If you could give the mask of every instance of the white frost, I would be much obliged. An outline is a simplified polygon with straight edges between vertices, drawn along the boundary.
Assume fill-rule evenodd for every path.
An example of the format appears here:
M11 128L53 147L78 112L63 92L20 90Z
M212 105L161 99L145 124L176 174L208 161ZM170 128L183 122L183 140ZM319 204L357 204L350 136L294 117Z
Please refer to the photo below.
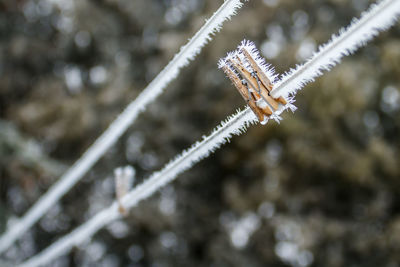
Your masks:
M344 55L348 55L383 30L394 24L399 15L400 9L400 0L385 0L374 6L358 20L353 20L352 26L346 30L342 30L339 37L334 37L332 42L324 45L320 52L305 64L293 71L289 72L279 84L275 90L279 88L275 96L292 94L321 74L323 69L329 70ZM172 160L160 171L155 173L127 194L122 200L124 207L129 208L136 206L138 202L150 196L162 187L173 180L181 173L209 155L230 139L234 135L241 135L250 124L254 124L257 120L250 108L246 109L237 113L221 123L211 134ZM86 241L101 228L120 217L115 201L111 206L95 215L92 219L77 228L72 232L58 240L43 251L19 266L32 267L43 265L66 253L74 246ZM284 109L278 109L276 116L280 115ZM279 250L278 253L285 252ZM355 35L358 39L354 40ZM329 56L337 56L332 58Z
M281 80L276 83L275 88L271 93L273 97L293 95L307 84L314 81L314 79L322 75L323 71L328 71L337 64L338 64L343 57L351 54L381 32L392 26L397 20L400 14L400 0L383 0L377 4L373 4L367 11L363 13L360 19L354 18L349 26L341 29L338 35L333 35L330 41L320 47L307 62L292 69L283 76Z
M119 138L135 120L139 114L145 110L148 104L155 100L163 91L168 84L178 76L180 69L189 64L200 51L202 47L212 39L212 35L220 30L224 21L228 20L231 16L235 15L237 11L244 4L239 0L226 0L214 14L190 40L187 44L183 46L180 50L169 63L142 92L135 100L131 102L128 106L95 142L69 170L32 206L22 218L4 233L0 239L0 253L6 250L34 224L66 193L77 183L98 160Z

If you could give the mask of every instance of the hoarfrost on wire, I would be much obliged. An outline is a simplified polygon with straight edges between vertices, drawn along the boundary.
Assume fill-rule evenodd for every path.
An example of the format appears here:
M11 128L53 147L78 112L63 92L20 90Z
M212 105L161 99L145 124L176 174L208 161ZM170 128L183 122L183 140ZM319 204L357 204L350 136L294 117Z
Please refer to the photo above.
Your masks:
M385 0L373 6L362 15L361 19L352 21L351 26L346 29L341 30L338 36L334 36L328 44L322 45L318 52L310 60L285 74L282 80L278 81L274 91L274 97L293 94L322 74L324 70L328 71L339 62L342 57L350 54L370 40L380 32L387 29L395 23L400 14L400 0ZM197 142L190 148L172 160L160 171L153 174L141 184L137 186L124 197L121 202L128 209L136 206L138 202L150 196L162 187L173 180L180 174L216 150L234 135L240 135L252 124L256 123L257 119L250 109L246 108L223 121L209 136L203 137L202 141ZM100 212L87 222L77 228L69 234L58 240L41 252L20 265L26 267L31 267L43 265L68 252L73 246L87 241L95 232L122 216L118 212L118 206L115 201L111 206ZM277 247L277 253L283 258L287 257L287 246ZM280 109L275 112L279 115L285 110ZM312 261L312 257L308 257L308 262Z
M141 93L135 100L131 102L128 106L107 129L94 143L47 192L28 210L24 216L3 234L0 238L0 253L5 251L9 247L28 230L65 194L83 177L100 158L119 138L135 120L139 114L145 110L148 104L155 100L163 91L168 84L177 77L181 69L185 66L199 54L203 46L212 40L212 35L219 31L222 27L223 22L231 18L243 4L240 0L226 0L213 15L203 26L189 41L186 45L182 46L180 50L168 64ZM79 82L76 76L78 75L74 72L71 79L74 90L79 87ZM98 76L103 80L105 73L100 73L103 77Z

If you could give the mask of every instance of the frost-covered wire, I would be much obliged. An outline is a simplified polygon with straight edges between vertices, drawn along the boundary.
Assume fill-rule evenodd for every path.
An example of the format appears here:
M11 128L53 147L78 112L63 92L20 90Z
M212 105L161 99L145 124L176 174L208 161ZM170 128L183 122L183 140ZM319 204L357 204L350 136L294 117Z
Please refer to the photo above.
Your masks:
M122 199L122 203L127 209L135 206L140 201L150 196L166 184L170 182L183 172L216 150L223 144L227 142L232 135L238 135L245 131L249 125L257 122L257 119L249 107L244 110L238 112L227 120L223 122L215 129L213 133L196 144L171 161L160 171L155 173L141 184L137 186L127 195ZM336 37L336 46L340 45L343 49L343 53L350 50L353 52L359 47L375 36L378 32L386 29L393 24L399 16L400 10L399 0L385 0L374 6L357 22L353 22L352 26L346 30L342 31L339 37ZM90 237L100 229L109 223L121 217L118 211L118 205L116 201L109 207L99 213L90 220L69 234L55 242L42 252L20 265L20 267L31 267L40 266L48 263L61 255L66 254L72 247L89 241ZM285 94L293 93L304 86L306 82L311 82L313 78L305 79L300 83L297 75L288 76L288 73L285 77L285 83L280 82L280 85L274 88L292 88L288 91L281 89ZM347 38L354 33L352 30L358 22L359 23L358 30L362 31L362 27L367 27L371 24L376 26L371 29L375 34L361 35L358 43L347 42L347 45L342 46L340 42L346 43ZM329 64L325 59L318 63L318 57L314 57L305 64L313 65L316 70L326 69L343 56L338 55L337 57L329 59L333 61ZM321 71L311 73L314 78L323 74ZM280 115L284 109L279 109L275 112ZM301 67L297 67L297 72L290 73L301 73ZM365 23L365 16L368 16L369 22ZM351 54L348 51L345 55Z
M6 231L0 238L0 253L6 250L34 224L66 193L77 183L98 160L119 138L133 122L140 113L145 110L146 106L162 93L163 89L174 79L178 76L180 69L187 65L200 51L202 47L212 39L211 35L219 31L222 27L222 23L234 15L243 4L241 0L226 0L214 14L190 40L187 44L183 46L175 56L168 64L142 92L117 118L108 128L69 170L41 197L21 219L12 225Z
M384 0L376 4L373 4L368 10L363 13L360 19L354 18L349 26L341 29L338 35L333 35L331 39L325 44L320 46L317 52L315 52L311 58L302 65L298 65L285 74L275 85L275 89L271 93L273 97L293 95L307 84L313 81L316 77L321 76L323 71L328 71L333 67L338 64L343 57L351 54L381 32L392 26L397 20L400 14L400 0Z
M120 204L127 210L137 205L138 202L150 196L166 184L172 181L180 173L186 170L202 159L206 157L225 143L234 135L238 135L244 132L250 124L256 123L257 119L249 108L245 110L237 113L223 122L215 129L211 135L204 137L202 141L196 143L190 148L174 159L169 162L161 171L155 173L128 193L121 201ZM54 243L39 254L18 266L21 267L32 267L41 266L49 263L56 258L69 252L72 247L88 242L93 234L103 227L122 216L118 209L119 203L115 201L110 207L100 212L87 222L77 228L69 234L63 237Z

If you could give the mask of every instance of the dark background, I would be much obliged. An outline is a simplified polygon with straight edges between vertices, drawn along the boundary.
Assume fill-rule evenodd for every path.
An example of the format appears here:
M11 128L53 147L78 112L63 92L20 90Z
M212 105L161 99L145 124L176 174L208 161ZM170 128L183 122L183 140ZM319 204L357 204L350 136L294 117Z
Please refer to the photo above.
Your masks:
M97 233L90 242L57 259L52 266L399 266L400 258L400 38L400 26L394 26L312 84L305 87L296 98L297 112L286 113L280 125L274 122L255 126L182 175L174 182L132 210L124 220L114 223ZM214 0L28 0L2 0L0 5L0 233L17 216L21 216L94 141L130 101L134 99L222 3ZM1 256L3 261L19 262L37 253L90 218L114 200L113 169L119 166L132 165L137 171L136 183L141 181L212 129L222 120L245 103L217 65L218 59L237 46L243 38L252 39L280 74L305 60L314 49L370 5L367 0L299 0L250 0L214 39L147 110L118 142L73 189L58 203L14 246Z

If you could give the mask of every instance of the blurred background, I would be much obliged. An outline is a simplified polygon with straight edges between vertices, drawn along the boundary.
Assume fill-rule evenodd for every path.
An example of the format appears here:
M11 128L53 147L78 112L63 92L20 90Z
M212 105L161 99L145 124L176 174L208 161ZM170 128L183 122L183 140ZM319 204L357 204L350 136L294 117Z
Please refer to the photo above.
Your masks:
M132 210L126 218L110 225L96 234L92 240L53 262L50 266L261 266L399 266L400 258L400 28L397 24L315 82L305 87L296 97L297 113L286 113L280 125L274 122L255 126L182 175L178 179ZM1 0L0 8L0 232L17 217L21 216L94 141L131 100L132 101L224 1L209 0ZM132 165L136 170L136 183L140 182L211 130L228 115L245 105L243 99L217 66L218 59L235 48L243 38L253 40L265 58L281 73L302 62L321 44L369 6L372 0L250 0L197 57L148 109L86 176L27 233L0 258L4 261L19 262L34 255L91 217L114 200L113 170L119 166Z

